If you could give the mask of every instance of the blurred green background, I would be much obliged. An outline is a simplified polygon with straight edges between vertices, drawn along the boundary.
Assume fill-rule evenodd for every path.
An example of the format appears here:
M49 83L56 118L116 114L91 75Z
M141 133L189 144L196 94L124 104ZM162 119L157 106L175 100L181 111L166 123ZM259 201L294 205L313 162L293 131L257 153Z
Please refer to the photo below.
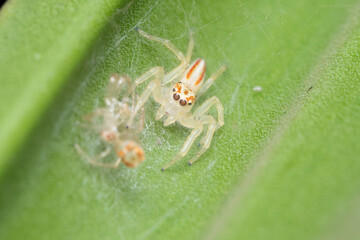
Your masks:
M103 0L85 1L35 0L31 1L9 0L0 12L0 239L359 239L360 203L360 122L360 66L360 2L355 0L286 1L282 0L140 1ZM186 51L190 29L194 32L195 46L193 58L201 57L207 61L207 77L225 62L229 69L199 101L194 109L211 96L218 96L225 108L225 125L215 132L210 149L190 168L186 162L199 149L196 145L185 159L163 173L159 169L178 152L190 131L178 124L164 128L161 121L153 121L158 105L151 101L146 105L146 126L140 137L146 152L146 161L136 169L129 169L124 166L111 170L89 166L74 150L73 145L77 142L94 154L100 150L99 141L92 135L76 125L84 114L102 106L104 91L110 74L114 72L128 75L133 79L154 66L163 66L168 72L179 62L164 46L144 39L133 30L138 27L156 36L171 40L181 51ZM253 91L259 85L263 91Z

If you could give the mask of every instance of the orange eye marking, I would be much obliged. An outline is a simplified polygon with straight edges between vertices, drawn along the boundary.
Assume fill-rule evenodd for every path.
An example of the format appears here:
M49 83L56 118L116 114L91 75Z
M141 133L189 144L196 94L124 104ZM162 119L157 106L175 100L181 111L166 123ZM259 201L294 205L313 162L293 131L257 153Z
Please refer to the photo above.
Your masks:
M184 93L186 95L188 95L189 91L187 90L185 90Z
M140 148L136 147L136 154L140 161L142 161L144 158L144 154L142 150Z
M190 78L192 73L199 63L200 63L201 59L199 59L199 61L198 59L192 67L187 74L186 78L189 79Z
M118 157L123 158L125 156L125 152L121 150L121 152L120 150L117 154Z
M203 79L205 72L205 67L204 69L197 81L196 80L195 85L196 87L199 83L200 85L200 83Z
M132 150L134 146L133 145L132 143L128 143L126 147L127 150L130 151Z
M176 90L177 93L181 93L182 85L178 83L174 86L177 88L177 92Z
M195 101L195 97L193 96L189 96L191 97L186 98L187 102L194 102Z

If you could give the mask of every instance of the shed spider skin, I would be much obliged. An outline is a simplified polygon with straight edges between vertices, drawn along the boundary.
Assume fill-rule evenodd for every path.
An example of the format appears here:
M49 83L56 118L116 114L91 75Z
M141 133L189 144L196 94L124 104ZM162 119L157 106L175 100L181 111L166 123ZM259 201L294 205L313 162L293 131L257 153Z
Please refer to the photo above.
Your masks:
M84 123L80 124L80 126L90 129L98 133L100 138L106 143L106 149L97 156L91 158L77 143L75 146L77 152L91 164L97 166L112 168L117 168L123 162L127 167L134 168L145 159L144 151L137 137L137 134L142 131L144 123L144 112L142 108L141 114L138 118L137 126L130 128L126 127L126 123L132 114L129 105L131 100L128 96L130 92L130 87L131 81L127 76L123 76L116 74L112 74L108 84L105 96L105 108L99 108L83 117ZM112 163L105 163L99 161L110 154L112 149L116 152L117 160ZM125 85L127 88L121 101L118 100L120 94L124 89Z
M204 59L197 59L190 65L191 56L194 45L192 34L190 32L190 39L186 56L180 51L168 40L152 36L137 28L138 33L144 37L150 40L159 42L165 45L180 60L180 64L168 73L165 74L163 67L158 66L154 67L135 80L132 86L132 93L134 97L136 87L147 80L153 78L144 91L135 105L128 122L128 126L131 126L137 113L149 99L151 94L156 102L161 104L156 114L156 121L165 116L164 125L165 126L178 122L185 127L193 129L178 154L174 156L172 160L162 167L162 171L171 166L186 155L197 138L203 131L204 125L208 125L207 131L204 137L200 140L201 148L189 162L190 166L209 148L214 132L224 124L223 115L223 107L219 99L214 96L207 100L192 113L191 111L198 97L204 93L213 83L217 77L221 75L226 69L225 65L221 66L207 81L204 81L204 77L206 65ZM214 105L217 110L217 122L213 116L207 114L209 110Z

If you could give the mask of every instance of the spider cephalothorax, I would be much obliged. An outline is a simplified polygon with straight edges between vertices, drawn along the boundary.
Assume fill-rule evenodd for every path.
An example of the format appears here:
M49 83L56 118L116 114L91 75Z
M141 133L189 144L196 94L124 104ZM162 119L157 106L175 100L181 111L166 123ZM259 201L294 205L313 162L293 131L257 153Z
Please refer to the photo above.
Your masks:
M177 82L173 88L173 99L178 102L182 106L186 106L186 105L190 106L195 102L196 96L196 95L192 89L183 83L181 82Z

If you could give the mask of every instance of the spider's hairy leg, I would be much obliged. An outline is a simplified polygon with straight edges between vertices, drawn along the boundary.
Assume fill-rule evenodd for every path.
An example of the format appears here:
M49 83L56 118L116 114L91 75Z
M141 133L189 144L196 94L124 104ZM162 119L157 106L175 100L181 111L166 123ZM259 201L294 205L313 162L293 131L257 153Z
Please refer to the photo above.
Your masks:
M189 165L193 164L209 147L213 136L213 133L220 127L224 124L223 115L223 107L221 103L217 97L213 96L202 104L194 113L194 115L195 119L199 119L203 124L209 124L207 132L203 139L200 140L202 147L198 153L189 161ZM213 117L209 115L205 115L214 104L217 108L218 114L218 120L217 123Z
M136 87L154 76L155 76L155 79L152 81L156 81L160 83L160 79L163 79L164 74L164 70L162 67L158 66L154 67L149 70L136 79L135 80L131 88L132 96L132 101L134 104L135 100L135 91ZM140 98L141 99L142 95Z
M184 58L182 61L178 66L164 76L163 84L166 84L171 82L179 76L184 73L184 72L190 64L192 54L194 46L193 32L191 31L190 30L189 39L188 49L187 51L185 60L184 62Z
M155 119L156 120L158 120L164 116L166 111L166 105L168 102L168 98L165 96L168 96L169 92L171 92L171 87L168 87L162 86L161 93L162 98L157 101L160 105L156 114Z
M118 168L121 162L121 159L120 158L116 158L118 159L113 163L105 163L95 162L91 162L92 165L97 166L108 168L112 168L114 169Z
M113 73L110 77L109 82L106 89L105 96L105 101L108 106L112 100L117 100L121 92L126 85L127 88L125 94L126 97L130 92L131 80L128 76L116 74L117 73Z
M145 37L146 38L150 40L159 42L165 45L169 50L173 52L180 61L186 61L186 59L183 53L176 48L169 40L160 38L158 37L153 36L149 34L142 30L138 29L137 28L138 33Z
M187 154L196 139L201 133L203 130L203 125L202 123L198 121L194 121L194 117L192 117L184 119L180 119L180 123L186 126L186 127L193 128L192 132L191 132L180 151L179 152L172 160L165 165L163 166L162 171L163 171L168 168L174 164Z
M224 110L223 106L220 101L217 97L213 96L205 101L201 106L197 108L193 114L195 118L200 118L214 105L216 106L218 114L218 120L216 129L220 127L224 124L224 119L223 114L224 116Z
M184 72L189 65L189 62L182 52L175 47L169 40L153 36L143 31L144 30L137 29L138 33L150 40L159 42L163 44L171 51L175 54L175 55L181 62L178 66L168 73L165 76L163 80L163 84L166 84L171 82L180 75ZM192 52L193 44L193 40L191 36L190 40L189 47L187 55L191 56L191 53L189 55L189 51L190 52Z
M205 116L201 121L204 123L202 124L209 124L207 132L203 139L200 140L202 147L199 152L197 152L195 156L189 161L189 165L192 165L209 147L214 133L217 127L217 123L213 117L208 115L209 116Z
M102 166L103 163L99 163L98 161L105 157L111 152L111 148L108 146L105 151L101 152L98 156L92 157L91 157L85 153L85 151L77 144L75 144L75 148L79 154L80 155L85 159L91 164L97 166Z
M163 171L168 168L174 164L187 154L187 153L190 149L196 139L201 133L203 129L202 126L199 128L195 128L191 133L185 142L182 148L178 154L169 162L162 167L162 171Z
M190 30L189 37L189 41L186 57L186 62L189 64L190 63L193 50L194 46L193 32L191 31Z
M138 85L155 76L155 77L148 85L138 100L135 106L132 107L132 111L131 116L127 124L129 127L132 126L133 121L137 113L143 106L153 92L154 92L154 97L155 101L160 101L161 97L161 88L160 79L162 79L164 74L164 70L163 68L158 66L151 69L136 79L132 87L132 92L133 104L135 101L135 89Z
M156 114L155 120L159 120L160 118L164 116L165 112L165 108L166 106L165 104L161 104Z
M214 73L205 81L203 85L199 91L197 95L200 96L205 93L214 82L226 69L226 65L223 65Z
M143 131L145 122L145 111L144 107L142 107L140 115L138 121L138 126L136 128L136 133L141 133Z

